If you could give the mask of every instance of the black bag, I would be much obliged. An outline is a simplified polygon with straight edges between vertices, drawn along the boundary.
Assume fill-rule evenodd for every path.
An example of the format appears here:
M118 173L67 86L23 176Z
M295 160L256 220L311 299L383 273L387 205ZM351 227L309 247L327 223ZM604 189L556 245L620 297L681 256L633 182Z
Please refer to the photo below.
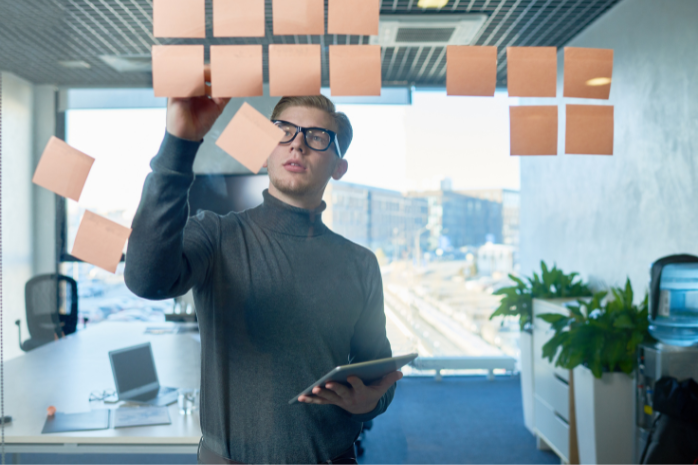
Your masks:
M653 398L653 409L659 413L652 426L640 463L645 464L698 464L698 383L691 378L680 382L671 377L664 377L655 383Z

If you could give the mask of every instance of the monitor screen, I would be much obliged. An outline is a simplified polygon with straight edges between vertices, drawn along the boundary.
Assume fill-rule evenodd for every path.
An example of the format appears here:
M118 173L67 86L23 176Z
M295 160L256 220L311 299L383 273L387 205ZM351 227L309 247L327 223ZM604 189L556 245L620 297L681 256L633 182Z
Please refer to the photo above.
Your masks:
M119 393L124 393L134 389L139 388L158 381L150 344L148 343L131 348L110 353L115 381Z
M190 208L189 215L194 216L201 210L207 210L221 215L225 215L231 212L238 212L258 206L263 200L263 191L269 186L269 178L266 174L252 175L197 174L189 192L189 204Z

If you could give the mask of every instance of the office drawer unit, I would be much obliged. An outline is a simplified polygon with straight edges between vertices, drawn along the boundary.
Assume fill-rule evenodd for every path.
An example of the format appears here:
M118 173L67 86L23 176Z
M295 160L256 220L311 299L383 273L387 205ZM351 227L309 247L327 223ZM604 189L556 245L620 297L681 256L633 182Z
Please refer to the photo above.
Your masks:
M558 300L544 300L534 299L533 311L534 315L533 331L534 389L534 418L536 434L552 448L560 457L562 462L570 462L570 388L569 383L570 375L569 371L556 367L546 359L542 358L542 346L553 336L553 331L549 324L536 316L543 313L567 313L566 308L561 305L570 299Z

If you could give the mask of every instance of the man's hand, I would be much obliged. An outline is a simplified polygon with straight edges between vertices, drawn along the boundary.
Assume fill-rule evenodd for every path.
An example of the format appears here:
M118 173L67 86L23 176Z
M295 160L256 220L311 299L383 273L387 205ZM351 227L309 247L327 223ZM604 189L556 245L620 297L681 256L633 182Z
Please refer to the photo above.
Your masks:
M365 385L360 378L353 376L346 378L351 386L349 387L337 382L329 382L325 385L325 389L318 386L313 389L313 396L303 395L297 399L301 402L319 404L331 404L336 405L353 414L361 414L370 412L375 409L379 400L392 385L403 377L402 371L395 371L384 376L381 380L370 385Z
M169 133L182 139L196 142L201 141L211 128L224 109L230 98L210 98L212 88L206 84L206 96L187 98L168 98L166 128ZM210 84L210 68L207 64L205 68L205 82Z

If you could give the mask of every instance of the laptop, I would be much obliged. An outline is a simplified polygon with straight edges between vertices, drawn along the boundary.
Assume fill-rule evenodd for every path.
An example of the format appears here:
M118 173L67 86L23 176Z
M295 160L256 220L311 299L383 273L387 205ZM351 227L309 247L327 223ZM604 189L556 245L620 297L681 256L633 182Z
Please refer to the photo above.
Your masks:
M116 389L119 400L158 406L164 406L176 402L178 397L178 388L160 386L157 375L150 342L133 346L109 352L109 356Z

